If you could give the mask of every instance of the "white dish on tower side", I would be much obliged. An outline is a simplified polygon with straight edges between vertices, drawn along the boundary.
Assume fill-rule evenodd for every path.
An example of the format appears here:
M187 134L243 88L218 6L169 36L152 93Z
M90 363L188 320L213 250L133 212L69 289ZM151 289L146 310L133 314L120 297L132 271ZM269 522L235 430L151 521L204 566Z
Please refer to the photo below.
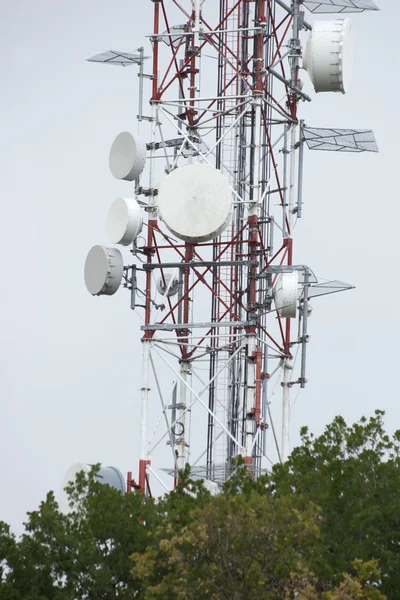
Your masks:
M128 132L122 132L115 138L110 151L109 160L109 164L112 175L116 178L122 180L133 181L139 177L145 167L147 150L146 145L138 136L134 136Z
M113 295L118 289L121 283L123 275L123 259L121 253L118 249L95 244L88 253L85 264L84 273L85 284L88 290L92 295Z
M232 209L232 193L227 179L219 170L206 164L198 163L192 163L179 168L171 172L162 182L159 189L158 202L161 217L170 231L180 239L188 242L197 243L204 242L214 239L226 228L230 221Z
M315 21L303 54L303 67L307 70L316 92L337 92L346 93L350 87L352 75L353 51L352 25L350 20L347 18L328 21Z
M142 230L143 222L142 211L136 199L132 198L118 198L113 203L110 208L107 219L107 232L109 240L113 243L125 246L131 245Z
M298 271L292 271L294 272L279 274L274 287L274 297L276 309L281 317L286 318L295 318L297 313L297 308L299 292L299 278Z
M163 278L160 274L156 284L158 292L162 295L167 295L167 297L171 297L177 293L179 288L179 283L178 279L168 272Z

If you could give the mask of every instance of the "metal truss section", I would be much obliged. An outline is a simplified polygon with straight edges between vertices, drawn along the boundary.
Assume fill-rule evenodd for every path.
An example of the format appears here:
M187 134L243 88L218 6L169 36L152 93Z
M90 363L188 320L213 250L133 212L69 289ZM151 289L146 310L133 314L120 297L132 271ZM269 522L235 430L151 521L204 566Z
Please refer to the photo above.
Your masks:
M125 268L124 285L131 293L131 308L141 317L142 349L139 490L150 494L149 475L153 476L167 489L177 484L180 470L191 463L193 477L210 480L219 485L234 474L238 455L256 478L276 459L285 461L290 451L289 421L293 385L306 386L309 298L353 288L338 281L320 283L309 266L294 263L294 232L301 220L304 148L353 152L378 151L372 130L306 128L298 113L303 95L299 78L303 27L302 0L286 3L279 0L185 0L153 0L152 74L143 73L143 47L131 54L111 50L93 57L88 61L125 66L139 64L139 108L140 138L147 145L147 165L134 183L134 193L146 214L142 231L131 247L131 266ZM211 235L183 235L167 221L162 209L164 179L195 163L207 164L224 177L232 201L229 219ZM357 12L377 9L371 0L304 0L311 12ZM276 309L276 284L294 314ZM142 116L143 100L149 92L149 116ZM172 474L174 483L163 484L159 472ZM280 401L271 404L275 382L280 392ZM275 434L274 418L281 427L281 440ZM298 347L302 355L296 363Z
M304 5L310 12L318 14L327 13L355 13L362 12L366 10L371 10L375 11L380 10L372 0L305 0Z
M209 470L206 465L199 465L191 466L191 477L195 480L204 480L209 479L221 485L231 478L237 471L237 467L228 463L221 464L214 464L212 470L212 478L209 477ZM164 467L162 470L172 476L177 474L172 470ZM255 470L251 466L245 469L252 473Z
M86 60L89 62L92 62L106 64L121 66L126 67L134 64L138 65L142 64L144 60L148 58L140 54L136 54L123 52L113 50L109 50L96 55Z
M215 266L220 268L230 266L258 266L257 261L226 261L222 260L218 261L201 261L198 260L190 262L184 262L158 263L144 264L143 267L145 271L156 269L175 268L181 269L186 267L190 268L207 267L211 267Z
M173 138L175 139L164 140L163 142L149 143L146 144L147 150L157 150L161 148L169 148L180 147L182 144L182 138ZM198 143L200 141L192 136L190 140L194 143Z
M233 321L213 322L202 322L196 323L192 322L188 323L176 323L143 325L141 328L144 331L171 331L175 330L192 329L216 329L222 327L230 327L241 328L249 326L249 322L240 321L232 320Z
M321 128L314 128L303 126L303 132L304 138L310 150L316 150L340 152L377 152L379 151L375 137L372 130L345 129Z

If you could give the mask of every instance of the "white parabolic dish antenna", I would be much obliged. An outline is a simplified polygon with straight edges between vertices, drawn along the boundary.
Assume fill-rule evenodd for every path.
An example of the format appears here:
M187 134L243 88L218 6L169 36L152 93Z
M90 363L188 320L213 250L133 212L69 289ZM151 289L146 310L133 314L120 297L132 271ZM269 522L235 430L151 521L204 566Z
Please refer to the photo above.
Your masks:
M145 144L136 135L135 137L128 132L122 132L115 138L110 151L109 160L109 164L112 175L117 179L124 180L133 181L139 177L145 166L147 149Z
M316 92L339 92L346 93L350 87L352 75L353 49L352 27L350 19L327 21L315 21L303 54L303 66L307 70Z
M197 243L211 240L218 236L227 226L230 220L232 208L232 194L228 181L220 171L206 164L198 163L193 163L181 167L173 171L162 181L159 191L159 208L161 217L170 231L180 239L188 242Z
M118 289L121 283L123 275L123 259L119 249L98 245L92 247L87 256L84 271L84 277L86 286L89 292L93 295L113 295Z
M91 469L90 465L83 463L76 463L68 469L63 478L60 491L57 500L60 511L65 514L71 513L71 508L69 505L69 499L65 489L66 487L75 482L77 474L83 471L87 475ZM117 489L123 494L126 492L125 482L122 473L116 468L102 465L97 473L96 472L95 479L100 483L107 484Z
M297 271L293 271L292 273L285 273L278 275L278 277L274 289L274 296L276 308L280 316L284 318L295 318L296 316L298 297L299 276Z
M133 198L118 198L113 203L110 208L107 219L107 233L110 241L115 244L119 244L126 246L131 245L141 231L143 224L143 219L141 209L137 201Z
M157 281L157 288L158 292L162 295L167 295L167 297L173 296L178 292L179 284L178 279L171 274L164 274L164 279L161 275Z

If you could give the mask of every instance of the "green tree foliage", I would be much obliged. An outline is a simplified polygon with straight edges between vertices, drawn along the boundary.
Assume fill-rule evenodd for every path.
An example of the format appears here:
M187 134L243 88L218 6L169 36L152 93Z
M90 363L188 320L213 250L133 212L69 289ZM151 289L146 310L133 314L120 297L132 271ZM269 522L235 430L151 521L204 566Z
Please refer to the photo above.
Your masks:
M354 560L352 566L353 574L345 573L341 582L338 587L333 590L326 592L321 592L317 590L318 586L316 587L308 585L298 592L297 600L385 600L386 597L378 590L378 583L381 578L381 573L376 559L365 563L359 560Z
M167 512L154 534L154 542L143 555L134 554L134 573L144 581L146 599L171 598L181 599L194 598L201 600L210 598L232 600L251 598L284 598L298 588L303 576L303 565L302 554L306 549L310 553L313 538L319 534L315 511L312 507L299 513L286 499L276 499L263 494L254 492L247 494L223 494L209 499L207 503L193 512L189 523L184 528L171 523Z
M0 526L0 563L1 573L0 600L67 600L132 598L132 590L140 590L141 584L132 574L130 554L135 551L143 552L147 545L147 530L152 527L152 520L156 513L152 502L143 503L143 498L136 494L122 495L115 489L96 482L94 478L95 467L89 477L82 472L69 490L72 512L67 515L60 514L53 493L49 493L36 512L29 513L24 535L17 541L3 522Z
M36 512L29 513L24 534L17 540L5 523L0 523L0 600L129 600L185 599L247 600L398 600L400 564L399 537L399 451L400 433L390 438L384 433L380 411L374 417L349 427L341 418L335 419L320 437L315 438L305 428L302 432L302 445L294 451L286 464L276 466L271 473L255 481L241 464L220 494L212 497L200 482L191 480L189 468L182 472L178 488L155 502L136 493L122 495L114 489L95 482L95 467L89 476L82 472L69 490L71 513L61 514L51 492Z
M187 471L182 486L159 503L161 520L151 535L151 541L145 553L133 553L133 574L143 582L142 595L144 600L172 598L179 600L293 600L386 600L378 589L381 577L377 560L364 563L358 559L349 563L348 568L335 586L319 581L309 568L313 558L317 558L320 551L320 511L302 498L300 510L298 499L291 493L285 496L271 492L270 478L266 477L254 482L244 466L239 466L236 474L225 486L223 493L215 497L208 496L198 483L192 482ZM182 488L192 492L196 490L201 499L199 507L195 498L190 497L191 509L180 517L180 501L186 502L187 496ZM172 502L175 518L170 519Z
M400 432L396 432L391 439L383 429L383 411L376 411L374 416L368 420L364 418L352 426L348 426L342 417L337 417L319 437L314 437L305 427L302 431L302 444L294 450L286 464L275 467L270 482L270 490L282 497L292 496L300 510L303 503L313 502L320 510L320 523L319 550L311 558L310 567L320 580L326 584L336 583L355 558L368 562L374 558L378 560L383 573L378 587L392 600L400 598Z

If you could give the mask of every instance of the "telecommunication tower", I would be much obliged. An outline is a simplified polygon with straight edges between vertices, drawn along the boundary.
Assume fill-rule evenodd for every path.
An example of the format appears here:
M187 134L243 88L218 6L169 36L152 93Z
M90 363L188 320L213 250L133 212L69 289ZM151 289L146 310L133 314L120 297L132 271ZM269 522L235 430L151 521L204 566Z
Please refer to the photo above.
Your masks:
M319 281L310 266L295 261L294 233L303 215L303 160L305 149L356 152L378 151L372 130L316 128L301 119L301 104L312 100L303 90L302 72L307 71L316 93L347 91L351 76L352 40L349 14L379 8L370 0L150 0L154 10L151 61L142 47L134 52L106 51L89 61L139 67L138 133L124 132L117 135L110 152L110 170L116 178L127 181L127 194L112 204L106 223L111 246L94 246L86 257L85 282L91 295L112 295L122 286L130 291L130 307L143 318L136 328L143 348L141 381L135 387L141 390L140 457L138 471L128 475L128 489L135 487L150 495L153 479L170 490L180 469L190 462L193 475L220 484L230 477L239 454L256 477L266 468L270 448L275 447L278 460L285 461L289 451L289 415L292 389L306 386L306 359L311 298L352 288L341 281ZM282 391L280 433L276 429L269 399L276 384ZM307 14L331 14L308 24ZM126 247L124 257L116 245ZM150 102L143 102L148 90Z

